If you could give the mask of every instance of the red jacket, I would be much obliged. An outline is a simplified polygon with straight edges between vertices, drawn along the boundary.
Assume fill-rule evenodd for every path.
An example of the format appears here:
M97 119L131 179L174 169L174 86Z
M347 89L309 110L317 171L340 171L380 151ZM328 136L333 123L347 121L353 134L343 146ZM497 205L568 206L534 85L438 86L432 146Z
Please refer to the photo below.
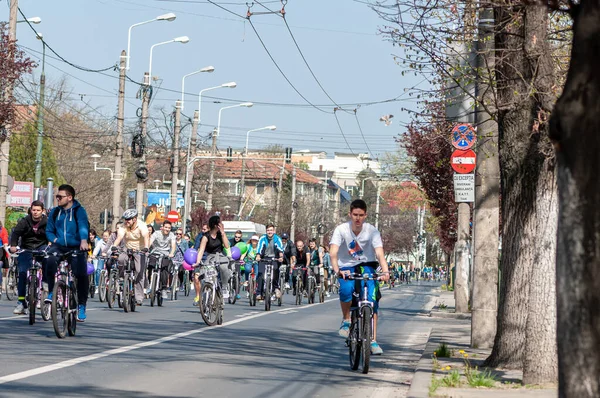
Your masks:
M9 244L9 238L7 230L5 227L1 227L0 232L0 238L2 242L2 247L3 247ZM6 250L4 250L4 256L7 260L8 258L8 251ZM5 258L1 259L4 260L4 259Z

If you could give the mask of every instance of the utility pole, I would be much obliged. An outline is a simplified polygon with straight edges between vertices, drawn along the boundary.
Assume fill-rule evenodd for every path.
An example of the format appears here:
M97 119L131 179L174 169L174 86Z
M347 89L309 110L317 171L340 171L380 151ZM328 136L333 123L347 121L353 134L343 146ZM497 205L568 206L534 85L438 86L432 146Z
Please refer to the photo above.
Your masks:
M126 67L127 53L123 50L120 57L119 74L118 112L117 119L117 128L115 163L113 181L113 196L112 211L113 219L112 226L114 229L121 215L120 207L122 172L123 146L124 116L125 83L126 73Z
M296 198L296 180L297 174L296 169L294 164L292 167L292 198L291 196L292 204L291 216L290 237L291 241L295 243L295 229L296 211L297 207Z
M325 214L327 206L327 189L328 185L327 170L325 172L325 176L323 184L322 197L322 207L320 221L321 225L324 226L325 222ZM320 245L323 245L324 237L324 235L320 233Z
M6 199L8 191L8 174L9 158L10 144L9 140L12 126L6 125L7 136L0 146L0 220L4 225L6 213ZM14 43L16 42L16 30L18 6L18 0L10 0L9 23L9 40ZM13 95L13 87L10 83L5 89L5 99L10 101ZM9 54L10 58L14 59L14 54Z
M477 160L475 180L475 200L473 218L473 280L471 346L481 348L493 348L496 333L498 301L499 197L500 173L498 147L498 125L488 112L493 105L494 101L491 83L495 66L494 49L494 14L492 8L484 8L479 10L477 64L478 68L476 122L480 139L477 144Z
M144 142L147 134L147 123L149 102L150 80L149 72L145 72L144 77L144 84L141 89L142 91L142 111L141 130L142 142ZM147 175L146 178L142 178L138 177L136 199L136 208L141 219L143 215L144 189L144 185ZM146 169L145 148L140 158L138 171Z
M173 152L172 156L173 158L173 166L172 177L171 192L170 209L171 211L176 210L177 206L178 174L179 176L179 150L180 152L179 144L180 138L181 120L181 100L176 101L174 133Z
M37 116L37 129L38 135L36 155L34 184L35 188L41 188L42 168L43 137L44 125L44 114L45 92L45 42L42 41L43 46L42 69L40 79L40 98L38 103Z
M194 113L192 125L192 130L188 150L188 155L186 158L187 167L186 168L185 191L184 196L184 206L185 208L182 227L185 234L186 232L187 224L187 220L191 215L191 200L190 196L193 183L194 163L190 160L195 156L196 140L199 122L199 112L197 109Z
M377 180L376 182L377 186L376 195L377 193L376 202L376 211L375 228L378 229L379 229L379 222L380 214L379 216L380 208L380 185L380 180Z
M239 200L238 211L237 216L238 220L241 220L241 216L244 204L245 192L246 191L245 186L245 170L246 164L247 148L245 148L242 158L241 172L240 189L240 195Z
M458 208L458 224L457 229L458 237L455 247L455 288L454 292L455 300L455 313L464 313L468 312L469 293L468 286L469 252L467 241L470 235L470 229L469 225L470 219L470 207L468 203L459 203Z
M280 205L282 193L282 183L285 170L286 159L284 156L283 164L280 172L278 184L278 188L276 204L275 222L274 222L276 229L279 225L278 223L279 221Z
M215 170L215 161L214 157L216 156L217 142L217 138L218 130L214 129L212 134L212 138L211 155L212 157L210 161L210 171L208 189L208 193L206 210L211 212L213 201L214 174Z

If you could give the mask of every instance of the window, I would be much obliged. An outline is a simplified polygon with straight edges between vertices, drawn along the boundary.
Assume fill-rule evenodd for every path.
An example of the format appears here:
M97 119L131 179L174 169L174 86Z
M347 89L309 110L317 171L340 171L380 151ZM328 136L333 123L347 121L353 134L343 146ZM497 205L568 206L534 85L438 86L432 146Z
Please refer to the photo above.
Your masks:
M256 193L257 195L261 195L264 194L265 190L265 184L263 183L256 183Z
M303 195L305 191L305 184L302 183L298 183L296 189L297 187L297 194L299 195Z
M233 195L238 195L238 183L236 182L229 182L228 185L228 194Z

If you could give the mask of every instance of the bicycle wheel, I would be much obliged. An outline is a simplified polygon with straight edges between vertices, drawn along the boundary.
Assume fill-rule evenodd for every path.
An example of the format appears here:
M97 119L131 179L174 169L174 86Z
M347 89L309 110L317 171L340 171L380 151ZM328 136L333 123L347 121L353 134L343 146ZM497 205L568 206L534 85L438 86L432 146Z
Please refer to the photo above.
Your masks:
M115 302L116 298L117 284L118 282L115 274L111 272L107 289L107 295L106 300L109 308L113 309Z
M8 272L7 276L6 291L6 298L11 302L14 298L18 296L17 291L17 273L15 268L11 267Z
M32 325L35 323L35 316L37 300L37 286L38 282L36 273L34 272L30 277L29 285L28 290L28 304L29 320L29 324Z
M271 303L271 298L272 294L271 287L271 278L269 277L265 279L265 287L264 298L263 296L265 307L265 311L270 311Z
M359 366L360 362L361 348L360 331L358 323L358 319L356 311L352 311L351 318L351 323L349 331L349 335L347 339L347 345L349 348L349 353L350 365L352 370L357 370Z
M218 306L216 302L216 298L213 293L213 289L212 284L206 283L202 286L201 290L199 306L198 305L203 321L209 326L215 325L218 320Z
M300 280L300 276L298 276L296 282L296 305L301 305L302 303L302 288Z
M161 289L157 291L157 293L156 297L158 306L162 306L163 302L163 295L162 297L163 290Z
M67 327L68 332L69 336L75 336L77 324L77 312L78 308L76 291L72 285L69 291L69 319Z
M308 286L307 290L308 294L308 303L310 304L314 304L315 295L314 286L314 282L311 277L308 281Z
M150 302L150 306L153 307L154 305L155 300L157 291L156 292L157 274L153 272L151 277L150 288L151 289L149 295Z
M183 280L184 286L184 296L189 296L191 288L191 283L190 278L189 271L186 270L184 273L184 282Z
M223 321L223 315L224 301L221 290L219 288L216 292L217 313L217 325L222 325Z
M362 325L361 329L361 336L362 340L361 345L362 356L361 360L362 364L362 373L367 374L369 370L371 349L372 331L371 329L372 325L371 321L372 319L372 308L368 306L361 307L361 321Z
M92 274L88 276L89 280L89 296L90 298L94 298L95 292L95 276L93 272Z
M46 300L48 296L48 292L47 291L42 289L41 310L41 315L43 320L48 322L51 318L51 303L46 303Z
M325 290L323 286L322 285L319 289L319 301L320 303L324 303L325 299Z
M103 303L106 299L107 295L107 290L106 271L102 270L99 277L99 301Z
M249 284L249 296L250 306L255 306L256 304L256 283L255 279L251 278Z
M126 313L129 312L130 308L129 302L130 300L130 291L129 276L126 272L123 279L122 301L122 307Z
M129 279L129 284L128 288L129 290L129 294L128 298L129 300L130 312L135 312L136 308L135 291L134 285L133 281L135 280L135 275L131 275Z
M171 300L173 301L177 300L178 296L179 284L179 277L177 273L176 273L172 275L171 294Z
M58 280L55 284L53 291L53 295L51 307L51 314L54 330L58 338L64 338L66 337L69 320L69 312L67 294L67 288L66 283L62 280Z

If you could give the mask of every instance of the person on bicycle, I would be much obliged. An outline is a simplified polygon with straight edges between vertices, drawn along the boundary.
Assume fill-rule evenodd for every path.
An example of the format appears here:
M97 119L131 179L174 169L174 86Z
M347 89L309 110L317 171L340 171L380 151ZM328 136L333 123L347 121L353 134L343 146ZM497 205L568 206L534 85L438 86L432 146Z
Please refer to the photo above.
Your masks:
M7 229L3 226L0 220L0 282L0 296L1 298L2 291L6 291L7 287L6 285L8 280L7 275L8 277L9 264L10 264L7 250L9 243L9 237Z
M355 280L345 278L356 271L363 274L374 274L377 268L376 261L380 265L382 270L380 280L388 281L388 265L384 254L381 236L378 230L372 225L365 222L367 215L367 205L363 200L358 199L351 202L349 214L350 221L337 226L330 241L330 255L333 271L339 275L340 290L339 294L343 319L339 331L340 336L348 338L351 321L350 311L352 303L352 296L355 290ZM374 304L374 316L373 339L371 346L371 353L380 356L383 352L376 339L377 335L378 303L381 296L379 289L379 283L372 281L364 281L367 285L369 298Z
M114 242L113 246L119 247L124 240L125 248L139 251L133 254L136 277L134 285L135 299L138 306L142 305L144 297L145 269L146 267L146 256L142 253L148 250L150 238L146 224L138 220L138 213L136 209L128 209L123 213L124 225L117 230L117 237ZM118 262L120 267L124 267L129 259L127 252L119 254Z
M314 274L316 280L316 284L315 288L318 289L320 288L321 280L320 269L323 267L321 254L318 249L315 237L309 240L309 248L307 254L307 264L309 264L311 270ZM308 271L303 280L304 285L307 286L307 279Z
M61 255L74 250L80 250L71 261L71 269L77 281L78 305L77 320L83 322L86 318L86 307L89 290L89 279L87 273L87 252L89 248L88 240L89 234L89 223L87 213L83 206L75 198L75 190L72 186L65 184L59 187L56 195L57 205L49 214L46 229L46 236L50 246L49 251L49 256L46 262L46 276L49 292L47 300L52 301L55 276Z
M236 230L233 237L229 239L230 245L230 247L234 247L236 244L240 243L244 243L242 239L243 239L243 234L241 230Z
M265 268L265 262L261 263L261 259L277 259L280 264L283 260L283 247L281 239L275 232L275 228L273 224L269 224L266 228L266 233L258 241L256 260L259 264L257 278L257 300L261 300L264 293L264 285L263 280ZM279 264L273 264L273 269L272 282L276 298L281 297L281 291L279 285ZM272 298L264 298L268 300Z
M10 252L16 253L19 240L21 249L34 250L44 250L47 246L46 231L47 218L44 212L44 206L43 202L37 200L32 202L27 215L18 222L13 231L10 238ZM25 314L26 310L26 293L27 271L31 266L33 260L32 253L27 252L19 253L18 260L18 302L16 307L13 311L14 314ZM44 270L46 261L43 258L42 265ZM43 282L47 282L43 276Z
M160 288L163 300L167 298L167 287L171 266L172 268L172 259L175 255L177 247L176 239L175 235L171 232L172 224L169 220L164 220L161 229L155 232L151 235L149 245L151 254L158 254L164 256L160 265ZM149 256L148 263L148 268L152 268L156 266L157 258L154 256Z
M285 272L285 284L286 284L285 288L288 289L290 288L291 278L291 269L292 259L295 255L295 248L293 242L289 242L289 236L287 233L283 233L281 236L283 247L283 263L286 267Z
M208 225L209 231L202 236L198 253L197 260L194 266L197 270L194 276L194 283L196 295L194 301L194 305L198 304L200 297L200 272L199 267L203 261L204 265L214 259L218 263L219 267L223 297L225 299L229 298L228 284L231 273L229 269L229 259L223 255L224 249L229 249L229 241L226 236L223 223L218 215L213 215L209 220ZM204 253L208 253L206 260L202 260Z
M176 249L175 254L172 260L174 264L178 270L178 275L179 281L180 291L184 290L183 282L184 276L184 270L182 266L184 259L184 255L185 251L189 248L188 245L189 241L184 238L183 230L180 228L175 232L176 242Z
M253 235L247 244L247 249L245 253L240 257L240 261L244 261L244 268L241 273L242 277L243 285L247 287L249 284L250 276L253 269L254 269L254 274L256 275L258 271L258 266L255 260L257 252L258 242L259 238L257 235ZM249 292L247 292L247 296L249 296Z
M329 288L330 288L331 262L331 261L328 248L322 244L321 249L322 255L322 259L324 274L324 279L326 291L326 296L330 298Z
M295 250L292 256L292 279L293 295L299 294L303 294L303 292L296 292L296 279L300 276L304 282L304 279L302 269L306 267L307 262L306 248L302 240L298 239L295 246ZM306 288L306 285L303 286Z

